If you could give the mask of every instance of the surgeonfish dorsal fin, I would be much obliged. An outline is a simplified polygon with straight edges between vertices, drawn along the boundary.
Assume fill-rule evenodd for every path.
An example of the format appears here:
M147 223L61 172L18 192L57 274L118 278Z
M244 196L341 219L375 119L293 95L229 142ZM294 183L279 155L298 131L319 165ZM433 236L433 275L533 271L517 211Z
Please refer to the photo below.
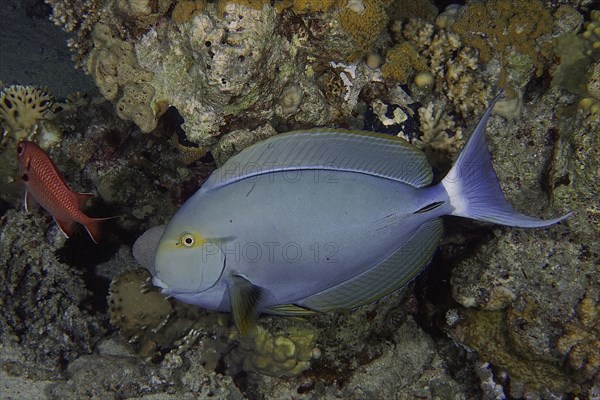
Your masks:
M266 291L258 286L253 285L250 281L243 277L238 275L234 275L229 278L228 290L230 305L236 327L241 335L246 336L250 332L253 327L259 311L260 305L266 296Z
M265 174L282 171L311 170L347 171L367 174L401 182L417 187L424 187L430 185L432 178L432 171L424 153L404 140L395 136L369 132L322 128L303 131L295 131L277 135L253 145L232 157L211 175L199 191L206 191L233 183L240 180ZM328 176L324 172L323 180Z

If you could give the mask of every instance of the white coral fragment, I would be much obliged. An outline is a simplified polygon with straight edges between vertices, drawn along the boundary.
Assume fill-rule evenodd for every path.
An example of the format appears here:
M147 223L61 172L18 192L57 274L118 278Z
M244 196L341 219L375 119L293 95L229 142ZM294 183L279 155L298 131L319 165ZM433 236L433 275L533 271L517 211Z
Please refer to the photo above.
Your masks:
M442 109L434 110L434 105L431 101L427 107L422 107L418 109L421 135L410 142L421 149L428 148L452 153L458 150L462 145L462 130L456 127L455 122L452 117L446 114Z

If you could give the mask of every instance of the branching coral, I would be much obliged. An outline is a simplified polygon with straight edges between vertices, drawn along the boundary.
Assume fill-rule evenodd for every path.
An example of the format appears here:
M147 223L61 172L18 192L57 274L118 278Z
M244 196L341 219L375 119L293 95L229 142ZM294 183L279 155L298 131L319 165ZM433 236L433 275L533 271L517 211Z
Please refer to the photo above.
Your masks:
M462 147L463 143L462 129L456 127L455 121L441 109L434 111L434 105L431 101L427 107L422 107L418 110L421 135L411 142L421 149L427 148L452 154L456 152Z
M491 90L491 85L484 76L476 50L463 44L459 36L445 29L435 28L433 24L417 19L409 19L401 29L401 35L399 40L406 40L407 45L414 46L415 50L423 59L425 66L419 66L422 70L434 76L434 90L450 99L451 111L465 117L481 113L486 106Z

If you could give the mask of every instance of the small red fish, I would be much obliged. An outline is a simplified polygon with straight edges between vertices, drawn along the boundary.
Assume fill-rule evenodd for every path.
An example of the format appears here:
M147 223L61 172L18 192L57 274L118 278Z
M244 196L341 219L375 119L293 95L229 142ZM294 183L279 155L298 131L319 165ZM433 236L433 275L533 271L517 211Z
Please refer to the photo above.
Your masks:
M111 218L92 218L85 215L82 211L87 201L92 195L87 193L78 193L71 190L53 162L45 151L40 148L36 143L22 139L17 145L17 155L19 167L22 173L22 180L26 186L25 199L25 209L29 210L30 195L45 209L52 214L59 227L67 237L71 236L75 228L75 222L83 225L94 242L97 243L100 237L100 222Z

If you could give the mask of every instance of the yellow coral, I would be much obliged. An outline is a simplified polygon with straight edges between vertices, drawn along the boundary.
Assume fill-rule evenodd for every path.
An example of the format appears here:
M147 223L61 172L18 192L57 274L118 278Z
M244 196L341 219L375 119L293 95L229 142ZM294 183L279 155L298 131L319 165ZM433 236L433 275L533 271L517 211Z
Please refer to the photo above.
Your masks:
M0 91L0 120L4 121L6 126L17 140L24 138L29 135L31 131L38 121L46 118L51 115L51 110L54 100L47 90L30 86L13 85Z
M275 4L275 8L280 13L283 9L290 8L297 14L301 14L313 12L326 12L343 3L345 3L345 0L325 0L321 1L317 0L285 0Z
M387 3L385 0L363 0L363 12L358 12L350 8L346 7L342 9L339 15L340 23L343 29L350 33L357 45L365 52L371 50L374 43L379 36L386 25L388 20L388 15L385 10Z
M94 44L94 48L87 61L87 71L94 79L103 96L109 100L115 100L121 95L117 103L117 112L120 117L127 120L131 120L144 132L151 132L156 126L158 117L151 104L154 96L154 89L149 83L154 73L140 69L132 44L117 38L108 26L100 23L95 26L92 36Z
M416 73L425 71L427 67L425 59L420 55L414 45L408 42L403 42L390 49L388 52L385 64L382 67L382 73L385 78L391 78L396 80L401 83L408 83Z
M178 2L175 7L172 13L172 19L176 24L180 24L186 22L190 20L197 15L201 14L205 10L206 5L204 0L184 0Z
M590 20L585 26L585 30L582 34L583 39L585 39L587 48L586 55L596 58L600 55L600 10L595 10L591 12Z
M526 392L538 392L548 389L560 392L577 392L577 386L572 383L555 362L538 357L530 352L520 352L509 332L506 321L505 311L491 311L461 310L461 320L452 331L452 336L463 345L476 350L481 361L488 361L495 367L507 372L515 386L524 385Z
M314 349L315 331L307 328L291 327L286 334L272 334L257 324L248 336L238 337L237 331L233 334L240 344L228 354L226 358L231 373L236 373L238 369L253 374L260 374L278 377L290 377L297 376L309 367L311 358L316 358L319 352Z

